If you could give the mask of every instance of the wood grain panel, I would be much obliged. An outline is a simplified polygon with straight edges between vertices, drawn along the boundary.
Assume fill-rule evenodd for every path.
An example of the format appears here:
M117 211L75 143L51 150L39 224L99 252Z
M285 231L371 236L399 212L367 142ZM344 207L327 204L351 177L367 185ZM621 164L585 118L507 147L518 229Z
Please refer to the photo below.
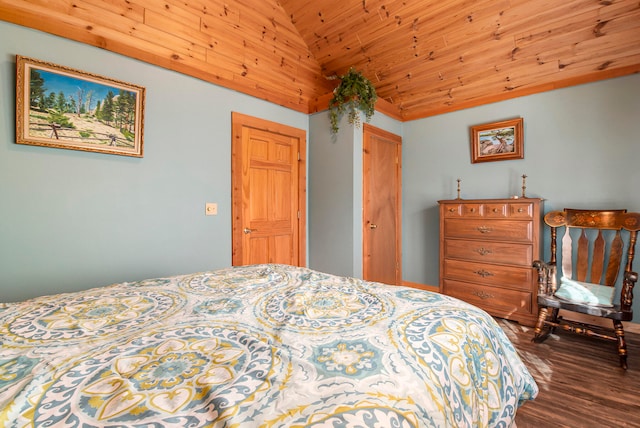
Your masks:
M493 240L505 240L521 242L529 242L533 239L532 232L532 225L527 221L480 219L466 220L473 215L465 215L465 219L452 219L445 224L444 234L448 237L454 237L478 239L482 241Z
M444 280L447 290L447 294L466 301L477 306L481 306L485 310L491 314L505 314L513 315L519 312L527 313L531 311L531 293L526 290L515 290L497 287L487 288L477 284L456 281L454 280Z
M352 66L362 71L375 85L380 101L376 109L400 120L411 120L543 91L640 72L640 4L635 0L452 0L437 2L425 0L325 0L321 2L297 0L0 0L0 19L89 44L183 73L303 112L310 113L326 109L337 81L326 78L343 74Z
M309 100L330 91L332 85L316 77L320 75L319 65L312 57L287 15L275 2L244 2L153 0L128 3L116 0L107 1L91 0L74 2L61 0L43 1L1 0L0 5L0 18L6 20L97 46L186 74L280 104L299 111L309 112Z
M492 287L496 286L531 291L531 285L533 282L533 270L529 267L506 266L450 259L446 259L443 264L444 276L449 279L467 282L472 282L476 284L488 285Z
M443 251L445 257L453 259L463 259L487 263L508 263L514 265L526 266L528 269L533 256L531 245L527 245L511 243L504 243L487 241L483 242L463 240L445 240Z

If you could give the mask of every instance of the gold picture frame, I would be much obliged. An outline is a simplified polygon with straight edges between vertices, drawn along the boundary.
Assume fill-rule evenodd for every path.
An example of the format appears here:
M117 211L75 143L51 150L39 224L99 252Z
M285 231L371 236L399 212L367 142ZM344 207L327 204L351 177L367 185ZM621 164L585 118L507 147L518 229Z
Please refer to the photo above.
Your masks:
M483 124L471 127L471 141L472 163L520 159L524 158L523 118L515 119Z
M16 143L137 157L143 157L143 132L145 97L145 88L137 85L47 62L16 55Z

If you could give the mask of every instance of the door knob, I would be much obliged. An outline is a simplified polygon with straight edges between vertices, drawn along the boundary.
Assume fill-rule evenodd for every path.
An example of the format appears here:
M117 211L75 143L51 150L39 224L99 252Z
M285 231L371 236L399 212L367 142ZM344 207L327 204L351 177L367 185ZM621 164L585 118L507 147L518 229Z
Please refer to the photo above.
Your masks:
M243 232L246 234L250 234L252 232L257 231L257 229L252 229L244 227Z
M377 225L372 223L371 222L369 226L370 228L371 229L377 229Z

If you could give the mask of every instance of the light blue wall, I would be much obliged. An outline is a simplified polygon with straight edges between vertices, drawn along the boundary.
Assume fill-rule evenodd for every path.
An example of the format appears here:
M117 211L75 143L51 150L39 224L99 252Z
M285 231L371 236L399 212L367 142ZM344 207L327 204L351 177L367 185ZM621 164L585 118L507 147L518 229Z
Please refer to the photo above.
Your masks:
M309 116L223 88L89 46L0 21L0 109L0 301L12 301L47 293L69 291L116 282L217 268L231 265L230 159L231 111L235 111L303 129L308 132L308 262L311 267L344 275L361 276L362 144L361 130L343 124L336 140L330 134L327 112ZM462 198L504 197L520 193L521 175L527 173L527 195L546 198L545 211L565 207L607 206L640 210L638 161L640 152L640 74L573 87L410 122L401 123L376 112L371 124L403 137L403 279L410 282L438 285L438 200L456 197L456 178L462 178ZM15 144L15 54L27 56L146 86L145 155L143 159ZM525 160L470 164L469 126L522 116L525 122ZM204 202L218 202L219 216L204 217Z
M363 251L362 231L363 187L363 137L362 128L349 125L346 118L342 117L338 134L334 135L326 132L330 128L328 111L310 115L309 184L309 266L315 269L345 276L362 277ZM401 136L402 126L401 122L376 112L369 124Z
M309 244L309 266L315 269L340 275L354 276L354 262L353 250L357 244L354 236L353 217L357 212L355 206L358 202L355 195L354 180L354 155L353 133L348 132L349 128L343 119L340 131L334 135L319 131L329 129L328 113L324 112L310 116L310 122L308 170L309 218L308 230Z
M623 208L640 211L640 74L623 77L567 88L409 122L403 123L403 278L408 281L438 286L439 278L438 252L439 238L438 200L456 198L456 179L461 178L461 198L501 198L521 194L522 175L526 173L526 196L545 198L544 211L566 208ZM524 159L476 164L471 164L469 126L508 119L515 117L524 117ZM549 258L549 243L544 241L545 260ZM640 299L635 299L635 310L640 312ZM640 269L640 259L636 259L635 270Z
M0 121L0 301L13 301L41 294L74 290L117 282L218 268L231 265L231 112L235 111L284 124L308 131L308 115L297 112L192 78L96 48L0 21ZM38 59L144 86L147 92L144 131L144 159L15 144L15 54ZM218 202L219 213L216 217L204 215L205 202Z

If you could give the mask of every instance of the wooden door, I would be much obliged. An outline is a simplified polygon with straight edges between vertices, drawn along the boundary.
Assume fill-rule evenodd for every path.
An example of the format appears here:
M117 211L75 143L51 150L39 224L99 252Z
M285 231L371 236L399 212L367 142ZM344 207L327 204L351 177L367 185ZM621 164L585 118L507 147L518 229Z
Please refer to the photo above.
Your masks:
M363 140L363 277L367 280L395 284L401 284L401 137L366 124L365 123Z
M305 266L306 170L305 165L306 131L233 112L232 117L232 229L233 245L232 262L234 266L264 263L276 263L300 266Z

